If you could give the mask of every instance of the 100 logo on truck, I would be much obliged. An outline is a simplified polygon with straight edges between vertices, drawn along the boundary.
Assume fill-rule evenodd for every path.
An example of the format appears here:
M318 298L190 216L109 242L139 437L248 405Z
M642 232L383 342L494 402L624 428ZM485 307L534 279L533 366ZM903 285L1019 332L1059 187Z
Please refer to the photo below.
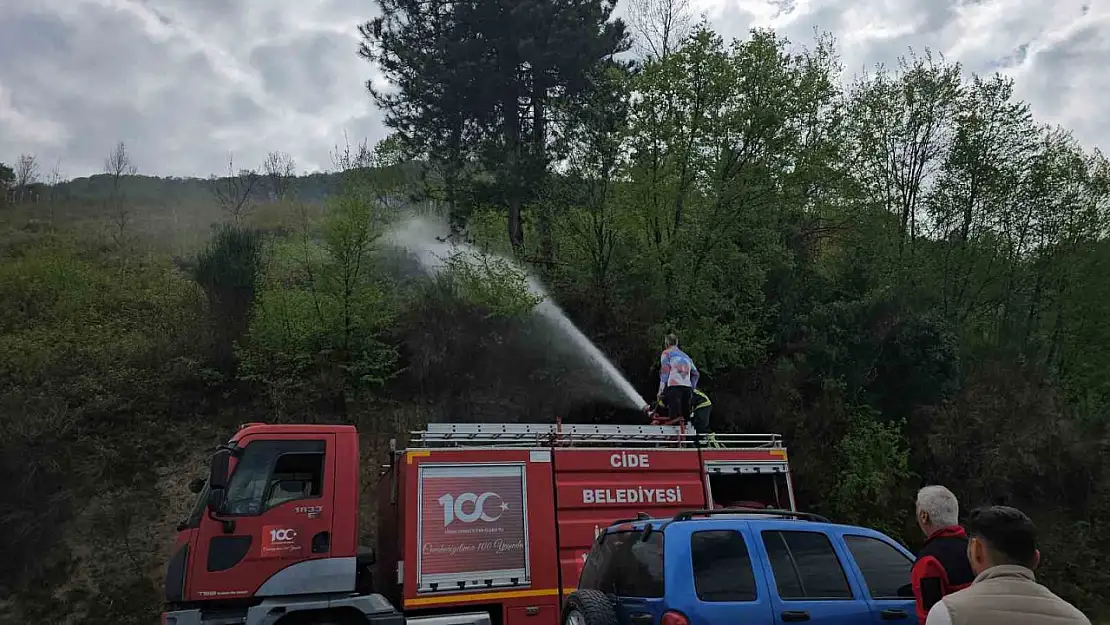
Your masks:
M456 497L448 493L443 495L437 501L443 506L444 520L444 527L448 526L456 519L464 523L472 523L481 520L485 522L495 522L500 519L502 514L509 509L509 505L496 492L485 492L480 495L470 492L460 494ZM491 504L497 508L496 516L489 515L485 509L486 503L492 498L496 498L497 503ZM468 512L465 507L468 503L473 505L472 510Z
M299 532L297 528L281 525L271 525L262 527L260 551L260 558L288 557L302 553L303 547L299 538Z
M292 541L296 539L297 533L296 529L286 528L276 528L270 530L270 539L272 543Z
M482 586L517 586L530 580L528 561L525 463L511 463L475 465L429 464L419 467L419 524L417 534L420 555L416 568L418 589L424 590L469 588L477 580L482 580Z

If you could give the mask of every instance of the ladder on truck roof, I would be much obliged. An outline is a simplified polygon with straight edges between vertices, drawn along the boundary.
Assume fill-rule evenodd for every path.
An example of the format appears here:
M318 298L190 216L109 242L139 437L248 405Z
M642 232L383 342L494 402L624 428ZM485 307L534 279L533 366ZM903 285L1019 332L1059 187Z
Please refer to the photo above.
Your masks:
M460 447L545 447L552 446L599 447L615 446L630 447L693 447L695 443L693 426L629 425L558 424L459 424L439 423L427 425L427 429L411 432L409 446L416 448ZM714 438L720 447L732 449L783 449L784 445L780 434L728 434L714 433Z

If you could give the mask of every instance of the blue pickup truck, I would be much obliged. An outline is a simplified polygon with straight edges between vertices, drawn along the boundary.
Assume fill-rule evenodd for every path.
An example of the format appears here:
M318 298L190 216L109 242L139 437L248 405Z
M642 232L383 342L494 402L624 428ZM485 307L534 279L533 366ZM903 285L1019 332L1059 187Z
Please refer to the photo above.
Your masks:
M824 517L788 511L720 509L686 512L669 519L641 519L614 524L600 533L586 560L577 589L566 598L562 613L562 625L763 625L803 622L821 625L917 623L909 581L914 555L888 536L866 528L829 523Z

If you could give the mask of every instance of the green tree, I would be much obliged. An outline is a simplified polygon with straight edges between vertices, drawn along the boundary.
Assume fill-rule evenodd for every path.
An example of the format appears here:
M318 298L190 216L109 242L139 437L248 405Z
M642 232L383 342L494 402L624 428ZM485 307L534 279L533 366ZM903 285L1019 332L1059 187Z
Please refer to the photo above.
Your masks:
M276 246L251 324L249 340L243 354L243 377L263 385L279 415L290 411L289 399L328 398L338 414L346 414L351 401L361 399L367 391L379 387L394 373L397 356L395 347L385 342L384 332L396 312L398 301L386 278L374 268L373 255L392 214L390 202L395 179L376 165L378 151L369 150L364 143L353 151L349 145L333 154L343 180L343 192L329 200L318 231L306 220L298 242Z
M911 474L909 448L898 421L885 423L867 406L855 408L850 428L836 446L837 472L835 487L829 494L830 507L839 522L868 525L891 534L898 534L904 517L903 502L909 500L912 491L907 492L906 483Z
M605 0L587 0L461 3L428 5L414 0L378 0L382 16L363 26L361 55L377 63L395 90L391 92L370 88L376 102L386 111L386 125L396 130L417 154L431 154L441 149L447 153L449 177L456 177L468 155L476 156L495 183L496 195L507 211L509 241L518 252L524 245L523 207L544 182L557 140L556 111L574 112L564 104L574 102L592 88L591 73L598 67L629 47L623 22L610 19L613 5ZM550 255L550 220L541 220L541 250Z
M875 202L898 216L898 253L902 253L908 242L912 246L919 234L920 214L931 180L938 170L952 140L952 124L961 95L960 66L935 60L928 51L924 57L911 56L899 60L896 73L880 67L874 75L854 85L850 93L852 114L850 118L852 157L855 164L854 172L864 190L866 201Z
M1012 100L1012 82L1000 76L988 81L975 77L958 102L952 143L926 201L929 220L934 226L935 237L949 242L938 273L942 292L941 308L948 317L964 321L975 312L985 297L999 296L1006 270L1022 252L1006 253L1004 237L1021 239L1028 227L1029 211L1020 192L1037 142L1037 133L1027 104Z
M837 144L842 142L834 78L835 57L827 38L802 53L787 52L788 42L767 31L753 31L750 40L729 45L704 25L682 47L662 61L649 62L637 79L630 132L635 156L630 165L629 210L626 214L640 252L640 280L649 290L634 295L641 298L664 292L672 296L661 300L651 332L658 337L668 327L684 327L685 342L709 371L759 360L769 339L762 333L767 309L761 284L767 269L787 259L780 228L795 219L802 230L815 227L823 209L839 198Z
M454 4L422 2L418 0L380 0L381 16L359 27L362 42L358 54L379 67L393 88L380 88L368 81L367 87L378 106L386 112L386 125L395 131L395 140L409 156L425 159L439 175L443 183L443 199L447 204L452 226L457 232L463 227L468 213L461 201L464 167L476 157L475 147L480 131L470 112L479 106L471 101L481 96L472 80L486 67L473 65L473 55L479 54L477 42L467 40L467 30L459 22Z
M10 193L14 186L15 180L15 172L13 168L3 163L0 163L0 192L3 196L0 200L7 201Z
M193 267L193 277L207 295L213 334L212 354L217 367L227 374L234 374L234 347L246 334L262 269L263 253L263 239L258 231L233 224L223 224L217 228L211 242L198 256Z
M618 254L620 226L617 222L617 205L620 194L620 178L627 163L623 152L628 129L630 75L620 67L607 67L598 78L599 87L593 91L576 123L568 127L566 135L567 149L566 168L563 175L556 177L545 201L559 205L560 218L558 224L561 235L563 255L569 262L564 268L562 278L581 287L580 295L584 307L593 313L603 315L611 310L615 273L623 262Z
M482 310L487 317L520 317L532 311L544 298L532 291L528 275L505 259L489 253L466 249L458 249L447 258L441 276L456 297L470 305Z

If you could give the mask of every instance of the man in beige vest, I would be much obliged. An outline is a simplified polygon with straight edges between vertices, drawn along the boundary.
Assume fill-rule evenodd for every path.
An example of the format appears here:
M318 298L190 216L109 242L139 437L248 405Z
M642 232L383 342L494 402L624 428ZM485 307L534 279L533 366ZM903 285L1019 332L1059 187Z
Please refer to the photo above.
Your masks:
M965 524L968 537L968 558L976 577L971 586L946 596L929 611L925 625L1090 625L1090 621L1079 610L1036 582L1033 571L1039 562L1040 555L1036 545L1035 529L1031 520L1019 510L1005 506L993 506L973 511Z

